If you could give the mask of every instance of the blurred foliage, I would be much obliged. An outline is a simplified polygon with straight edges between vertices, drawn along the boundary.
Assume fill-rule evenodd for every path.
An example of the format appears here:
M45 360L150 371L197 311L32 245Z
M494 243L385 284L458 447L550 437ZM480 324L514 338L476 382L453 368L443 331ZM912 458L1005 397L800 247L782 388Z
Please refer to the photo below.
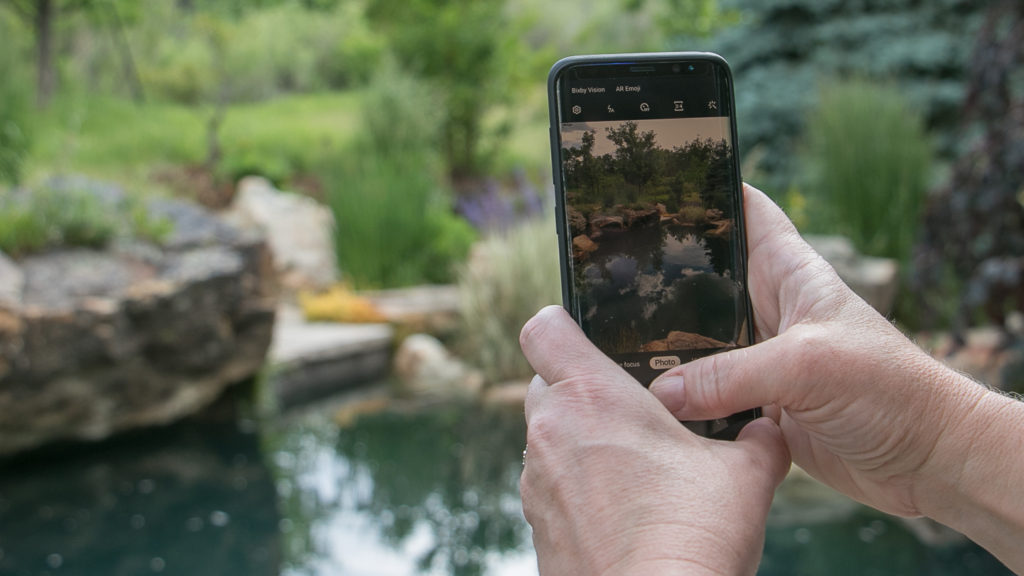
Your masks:
M361 134L352 152L329 168L326 197L336 221L335 242L340 268L357 288L385 288L424 283L443 283L453 279L454 266L465 258L475 237L472 227L452 211L450 191L445 187L436 146L439 138L439 118L420 108L417 100L409 98L409 94L429 95L430 87L390 66L380 70L364 96Z
M160 243L173 231L171 222L150 215L140 200L129 198L111 203L96 196L90 191L73 188L61 189L42 188L34 191L23 190L0 196L0 251L17 256L60 245L101 247L119 235Z
M930 200L923 235L917 251L914 271L917 287L932 313L941 316L944 302L955 300L957 309L952 318L955 339L962 345L974 313L984 314L982 319L1006 330L1007 312L1024 310L1024 71L1024 9L1017 0L991 3L971 58L972 64L959 133L965 150L956 161L949 183L936 191Z
M431 82L440 99L441 119L441 147L450 172L454 177L477 176L493 154L486 146L494 146L508 131L508 126L486 127L483 119L489 108L512 99L512 90L520 79L516 62L523 49L521 42L522 30L518 22L509 17L505 0L369 0L367 10L368 19L385 35L394 54L405 69ZM429 106L434 103L413 93L405 95Z
M231 20L211 10L184 11L169 3L147 9L132 38L140 61L140 74L148 90L157 97L193 104L208 100L224 89L229 103L264 99L283 93L343 88L366 80L384 52L383 39L368 30L360 2L345 2L320 10L310 10L297 2L279 2L259 10L250 8ZM92 57L107 57L101 50ZM223 66L223 73L217 72L218 65Z
M722 5L743 15L739 25L724 29L711 40L679 39L672 44L674 48L706 47L724 55L732 65L737 85L736 95L741 149L746 153L760 148L763 186L777 196L786 191L800 172L793 162L809 110L815 107L821 85L836 78L868 78L887 82L904 94L912 109L922 112L927 128L938 134L937 151L947 159L958 145L952 130L956 126L973 33L978 29L985 4L969 0L937 0L929 3L916 0L866 0L859 2L808 0L729 0Z
M667 39L683 37L704 37L738 22L740 14L734 9L724 7L716 0L622 0L622 6L630 12L647 11L656 29Z
M0 181L15 185L21 181L25 163L30 149L31 88L26 68L14 50L0 48L0 94ZM15 23L9 15L0 12L0 36L4 37L6 42L17 35Z
M817 106L807 120L807 142L801 155L801 163L810 172L806 192L810 213L814 215L807 223L807 232L841 234L850 238L861 253L897 259L905 265L909 260L931 174L931 148L920 116L897 89L861 80L829 82L822 86Z
M550 218L536 218L506 232L490 236L477 245L470 260L461 269L458 278L460 295L459 355L481 369L490 383L531 377L534 372L523 356L519 344L519 333L526 321L545 305L561 303L559 266L557 252L554 248Z

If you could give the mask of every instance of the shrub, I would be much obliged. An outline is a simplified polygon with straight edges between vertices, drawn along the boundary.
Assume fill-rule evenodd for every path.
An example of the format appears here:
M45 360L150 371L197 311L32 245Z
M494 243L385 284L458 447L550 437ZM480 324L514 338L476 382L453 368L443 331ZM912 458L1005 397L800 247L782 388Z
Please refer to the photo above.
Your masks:
M100 247L119 235L139 238L159 243L173 230L169 221L153 217L138 200L128 199L113 204L102 200L89 191L72 189L60 190L45 189L34 192L24 191L0 197L0 251L17 256L61 245Z
M931 151L920 115L910 108L900 93L890 88L859 81L844 81L826 86L821 90L820 103L809 119L805 158L810 178L806 191L811 217L808 227L814 232L837 233L849 236L862 253L893 258L906 262L910 254L930 177Z
M478 244L470 261L459 271L461 314L459 345L463 357L480 368L491 383L532 376L533 371L521 353L517 339L524 323L543 306L560 302L560 276L556 244L549 218L531 220L505 233L492 236Z
M704 208L700 206L682 206L678 213L678 219L682 222L687 224L700 225L704 224L706 221L706 212Z
M327 193L327 200L336 220L335 242L339 265L344 274L359 288L386 288L426 283L443 283L453 279L453 265L465 258L476 235L469 224L452 212L447 195L434 176L421 167L391 158L372 155L362 152L347 159L331 178Z
M339 161L328 172L327 199L336 221L336 251L341 269L357 287L386 288L427 282L440 283L453 280L455 264L464 260L476 235L469 224L453 213L449 190L442 186L436 149L438 123L413 95L427 96L429 90L413 78L396 74L390 69L384 71L372 82L364 103L363 131L350 156Z

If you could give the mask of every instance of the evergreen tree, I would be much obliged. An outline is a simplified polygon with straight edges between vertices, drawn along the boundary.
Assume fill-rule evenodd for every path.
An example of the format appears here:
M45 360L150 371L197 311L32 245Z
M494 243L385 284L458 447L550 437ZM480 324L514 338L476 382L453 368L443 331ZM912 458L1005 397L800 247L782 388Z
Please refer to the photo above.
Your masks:
M780 192L791 181L796 168L791 161L808 111L814 107L820 87L838 78L860 77L896 85L916 108L923 111L929 128L940 135L940 152L950 158L955 146L953 135L964 93L964 82L973 41L986 5L972 0L862 0L851 2L836 0L734 0L724 5L741 13L740 25L726 29L709 41L696 43L720 53L729 61L735 76L741 150L747 152L759 145L763 158L760 167L771 176L768 186ZM694 47L693 41L680 38L677 48Z

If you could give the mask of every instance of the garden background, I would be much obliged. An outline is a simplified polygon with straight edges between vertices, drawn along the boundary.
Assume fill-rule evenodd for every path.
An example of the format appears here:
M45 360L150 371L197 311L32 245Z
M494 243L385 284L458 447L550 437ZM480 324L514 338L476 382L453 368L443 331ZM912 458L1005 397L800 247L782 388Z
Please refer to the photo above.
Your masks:
M15 263L71 247L100 250L127 239L161 247L176 235L173 223L147 207L155 200L184 200L220 215L236 201L240 179L259 175L287 196L309 198L333 217L330 237L340 282L329 289L291 294L307 319L351 323L380 319L379 291L426 285L456 285L454 324L433 334L490 388L531 376L517 346L518 327L541 306L559 301L545 80L554 61L571 54L705 49L723 54L734 69L743 178L772 195L804 233L848 236L860 253L899 264L892 320L909 333L955 350L967 344L972 325L997 331L1000 351L1020 349L1019 313L1024 304L1024 13L1014 2L886 0L622 0L550 2L527 0L0 0L0 253ZM0 463L0 526L28 524L43 538L28 539L0 527L0 573L76 573L409 573L530 573L529 536L514 498L522 428L515 414L483 410L477 402L400 402L359 418L342 408L287 410L266 401L268 372L217 401L223 409L146 435L46 449ZM920 536L919 530L824 497L822 517L802 517L791 509L776 511L761 573L965 573L990 565L983 551ZM198 456L195 478L164 463ZM18 388L3 381L7 342L0 342L0 397ZM87 469L92 481L64 484L59 476ZM94 190L108 186L118 189L116 209ZM340 559L334 548L364 549L362 554ZM1019 366L1004 385L1022 387ZM398 325L394 345L414 328ZM112 534L111 544L81 533ZM818 494L800 482L795 494ZM201 563L189 547L207 550ZM171 495L154 504L153 491ZM193 541L214 529L220 536ZM208 479L228 475L225 486Z

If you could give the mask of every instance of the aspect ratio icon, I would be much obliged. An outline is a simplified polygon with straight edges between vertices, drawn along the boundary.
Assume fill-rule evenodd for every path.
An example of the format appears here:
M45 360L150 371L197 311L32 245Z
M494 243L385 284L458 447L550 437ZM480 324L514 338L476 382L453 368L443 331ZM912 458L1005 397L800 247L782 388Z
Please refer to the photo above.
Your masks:
M675 100L674 102L673 100L674 107L674 111L679 112L683 112L684 110L684 102L681 100Z
M574 105L571 110L574 115L578 115L582 113L582 107L579 105Z
M640 105L640 110L643 112L648 112L650 111L650 107L648 103L644 102L643 101Z

